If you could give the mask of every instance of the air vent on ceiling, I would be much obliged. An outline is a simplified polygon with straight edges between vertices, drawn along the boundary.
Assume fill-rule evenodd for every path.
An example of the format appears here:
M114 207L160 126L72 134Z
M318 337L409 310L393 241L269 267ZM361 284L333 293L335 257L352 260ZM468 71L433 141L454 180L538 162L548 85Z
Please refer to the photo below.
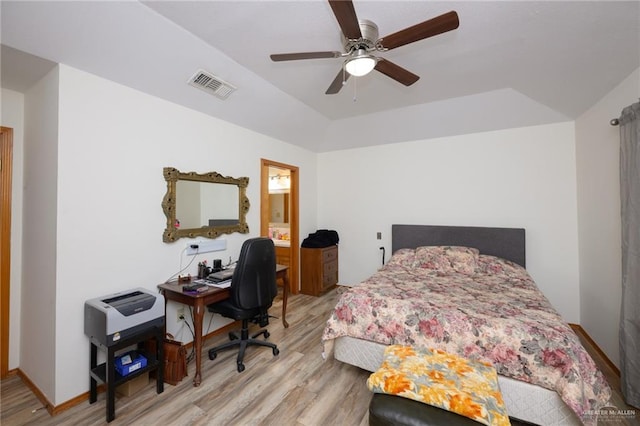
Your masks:
M209 73L199 69L188 82L191 85L207 92L221 99L226 99L230 94L236 90L236 87Z

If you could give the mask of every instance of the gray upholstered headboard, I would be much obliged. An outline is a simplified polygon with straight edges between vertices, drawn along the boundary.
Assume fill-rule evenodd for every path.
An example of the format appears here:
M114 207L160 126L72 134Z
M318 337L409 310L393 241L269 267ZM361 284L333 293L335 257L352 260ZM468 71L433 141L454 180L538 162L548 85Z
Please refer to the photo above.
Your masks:
M420 246L437 245L447 245L473 247L478 249L480 253L500 257L514 262L525 267L525 230L521 228L460 227L454 226L409 225L393 224L392 229L392 253L402 248L415 248Z

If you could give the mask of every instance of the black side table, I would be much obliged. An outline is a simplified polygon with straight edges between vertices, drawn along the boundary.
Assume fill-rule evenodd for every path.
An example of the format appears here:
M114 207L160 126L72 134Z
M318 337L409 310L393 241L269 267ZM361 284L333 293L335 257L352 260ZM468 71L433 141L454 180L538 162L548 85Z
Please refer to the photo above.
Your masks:
M164 325L150 327L141 331L110 346L104 346L91 337L90 352L90 405L97 401L97 381L105 383L107 395L106 414L107 423L115 419L115 387L149 371L156 371L156 391L159 395L164 389L164 354L163 349ZM119 350L137 344L140 352L147 358L147 365L140 369L125 376L120 375L115 368L115 353ZM144 350L144 342L155 337L156 345L156 353L149 353ZM107 359L105 363L97 365L97 353L98 347L107 351Z

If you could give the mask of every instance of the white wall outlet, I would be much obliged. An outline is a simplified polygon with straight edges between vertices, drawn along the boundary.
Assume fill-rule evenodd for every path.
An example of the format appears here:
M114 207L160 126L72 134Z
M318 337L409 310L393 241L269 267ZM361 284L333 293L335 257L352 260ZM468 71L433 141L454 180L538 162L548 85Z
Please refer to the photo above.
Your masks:
M187 244L186 255L190 255L201 254L210 252L226 250L227 246L227 241L224 239L218 239L214 240L201 240L193 242Z
M177 321L184 321L182 320L186 319L185 314L184 307L178 307L176 311L177 312L176 317L177 317Z

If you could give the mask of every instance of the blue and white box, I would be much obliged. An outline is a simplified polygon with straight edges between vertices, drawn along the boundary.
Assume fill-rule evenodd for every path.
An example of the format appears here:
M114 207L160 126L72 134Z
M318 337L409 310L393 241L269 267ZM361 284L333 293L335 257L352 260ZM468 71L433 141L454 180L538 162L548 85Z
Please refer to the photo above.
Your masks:
M120 356L115 359L115 369L121 376L125 376L143 368L147 366L147 359L142 355L135 352L130 352L121 356Z

